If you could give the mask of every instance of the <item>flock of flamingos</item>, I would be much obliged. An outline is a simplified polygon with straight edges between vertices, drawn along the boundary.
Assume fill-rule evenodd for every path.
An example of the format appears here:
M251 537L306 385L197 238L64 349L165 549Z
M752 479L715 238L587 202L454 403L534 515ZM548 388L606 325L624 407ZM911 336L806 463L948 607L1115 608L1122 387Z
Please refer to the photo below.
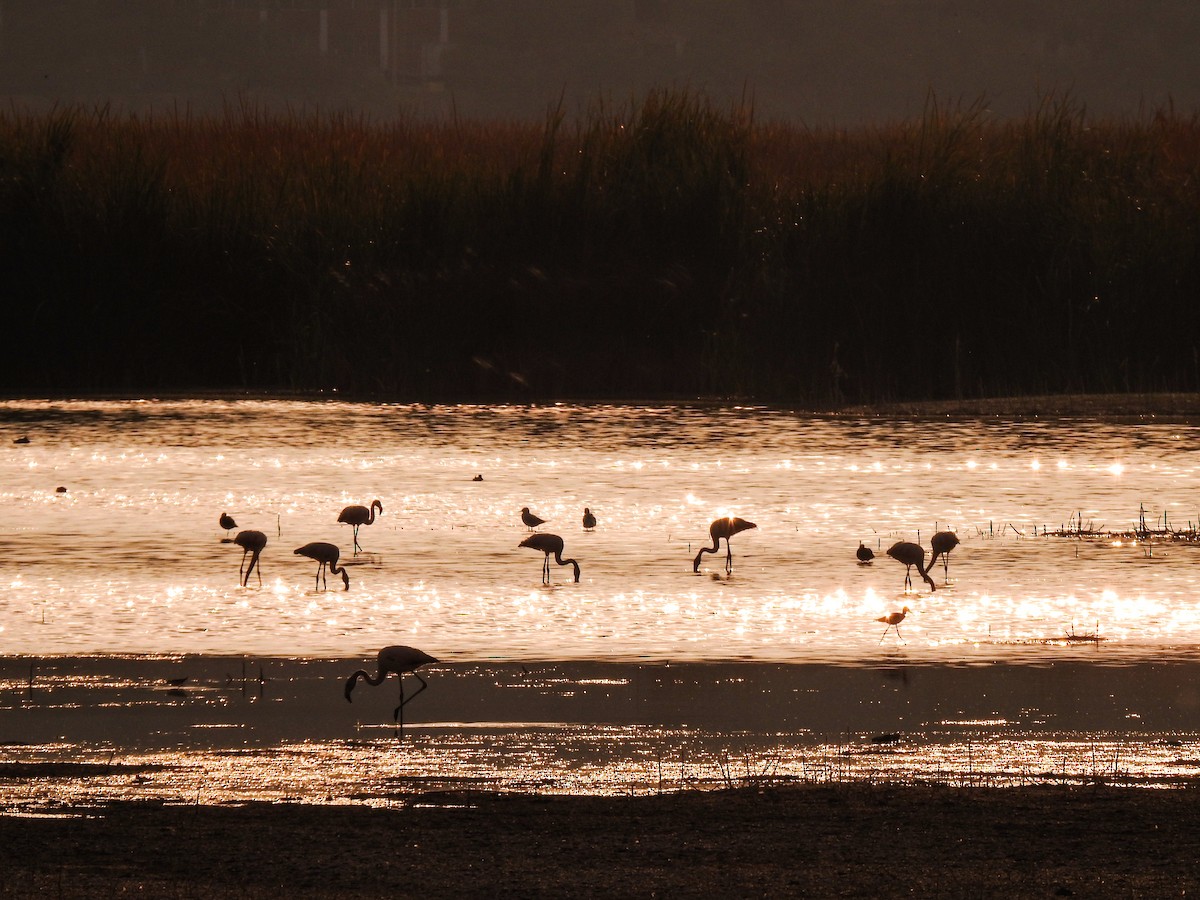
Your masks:
M439 660L415 648L395 644L379 650L375 675L363 670L355 671L346 682L344 696L350 702L357 682L361 679L372 685L380 685L390 673L396 673L400 682L400 704L394 709L393 719L402 726L402 708L428 686L416 669ZM937 586L929 574L940 556L948 579L948 555L960 543L957 534L940 530L931 537L932 557L926 566L924 546L905 541L895 543L886 551L887 555L906 566L905 590L912 589L911 571L914 566L933 592ZM572 565L575 582L579 582L581 570L577 560L563 557L565 543L560 535L535 530L546 521L524 507L521 511L521 521L532 533L518 545L544 553L542 582L549 584L551 555L558 566ZM755 523L736 517L721 517L708 526L713 545L701 547L693 562L693 571L699 573L702 557L707 553L718 554L722 538L726 548L725 567L727 574L732 572L731 536L757 527ZM342 577L344 589L349 590L349 576L344 566L339 567L340 551L336 545L325 542L312 542L293 550L296 554L318 562L315 588L327 587L326 576L328 570ZM242 586L246 586L267 543L267 536L261 531L241 530L231 541L244 550L239 571ZM375 499L370 506L350 505L340 512L337 523L352 525L354 552L362 550L358 539L360 527L374 523L376 512L383 513L382 501ZM899 626L909 611L908 606L879 618L886 626L880 643L892 628L899 638ZM875 553L861 542L855 554L861 565L872 564ZM598 521L589 508L584 508L582 524L584 531L594 530ZM421 686L406 698L403 676L411 673ZM228 533L237 528L236 521L226 513L221 513L218 525ZM259 565L259 582L261 586L261 569Z

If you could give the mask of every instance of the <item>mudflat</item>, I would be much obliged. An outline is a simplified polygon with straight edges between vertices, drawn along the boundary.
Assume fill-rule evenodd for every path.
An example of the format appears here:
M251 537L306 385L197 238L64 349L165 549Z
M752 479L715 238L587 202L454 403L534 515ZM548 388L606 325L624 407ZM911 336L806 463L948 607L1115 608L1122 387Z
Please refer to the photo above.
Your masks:
M13 897L52 896L258 897L263 896L535 897L826 896L1168 897L1200 888L1200 806L1195 788L1164 791L1093 786L986 789L852 783L695 791L637 798L559 797L501 794L426 794L390 808L255 803L221 807L124 802L83 810L71 817L0 817L0 894Z

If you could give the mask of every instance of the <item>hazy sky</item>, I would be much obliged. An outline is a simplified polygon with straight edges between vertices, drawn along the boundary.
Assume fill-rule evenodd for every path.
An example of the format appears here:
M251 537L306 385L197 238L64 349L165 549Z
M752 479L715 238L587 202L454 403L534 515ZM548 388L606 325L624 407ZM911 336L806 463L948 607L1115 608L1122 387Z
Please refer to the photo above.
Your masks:
M412 110L492 117L539 116L562 96L570 112L604 96L620 100L654 86L687 86L723 103L752 99L759 115L819 124L893 120L918 114L931 90L946 101L986 97L997 114L1021 114L1047 91L1069 92L1097 116L1132 116L1168 102L1188 113L1200 106L1200 4L1192 0L1007 0L741 0L462 0L424 5L384 0L0 0L0 93L7 103L39 107L55 102L111 103L120 108L163 109L182 103L203 111L240 98L267 107L315 104L323 108L353 108L381 117Z

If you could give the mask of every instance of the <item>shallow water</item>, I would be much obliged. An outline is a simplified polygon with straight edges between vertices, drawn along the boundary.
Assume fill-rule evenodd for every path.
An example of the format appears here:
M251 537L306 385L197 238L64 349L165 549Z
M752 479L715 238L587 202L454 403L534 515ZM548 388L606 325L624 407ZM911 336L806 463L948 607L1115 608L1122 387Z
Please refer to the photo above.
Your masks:
M1063 646L1064 634L1100 634L1106 660L1192 656L1200 642L1197 546L1034 537L1077 514L1096 529L1131 530L1143 504L1151 524L1165 512L1174 528L1197 522L1197 429L1181 422L819 419L766 408L583 406L432 407L284 401L29 402L0 404L7 439L0 451L0 652L7 654L190 653L351 656L391 643L410 643L444 659L768 660L867 664L900 645L910 659L950 661L1095 656L1096 646ZM880 552L896 540L927 540L937 528L955 530L963 541L951 557L950 585L904 593L904 568ZM540 584L540 555L517 546L527 533L517 517L525 505L544 518L583 568L579 585L555 565L550 587ZM268 536L261 587L238 584L239 547L222 542L217 517L224 511ZM315 565L291 550L316 539L337 543L350 567L351 590L314 590ZM729 514L752 519L759 527L733 538L734 574L725 576L723 554L705 556L699 576L691 568L712 519ZM359 534L363 552L354 556L349 526L335 524L340 508L377 499L385 512ZM873 620L903 606L911 608L898 641ZM857 566L853 553L861 539L881 555L871 566ZM600 518L596 532L584 533L579 520L586 505Z
M1065 538L1042 534L1079 521L1096 531L1132 531L1143 506L1148 526L1186 529L1197 520L1197 428L1188 421L824 419L765 408L585 406L439 407L280 401L12 402L0 404L5 437L0 448L0 761L27 767L0 779L0 808L32 810L119 796L219 802L257 797L329 802L399 802L421 790L515 789L557 792L633 793L769 779L932 779L965 784L1079 779L1162 785L1199 776L1197 544L1188 539ZM425 672L431 689L407 707L403 736L392 725L395 680L344 703L345 675L389 643L415 644L444 661ZM928 540L934 529L954 529L962 540L933 594L922 582L905 592L903 567L881 553L896 540ZM522 548L521 506L545 518L583 568L578 585L558 566L542 586L540 554ZM239 585L241 553L216 524L222 511L268 536L262 584ZM351 576L350 591L313 589L314 564L290 551L316 539L338 543ZM725 575L723 553L691 565L714 517L741 515L759 526L733 538L733 575ZM385 508L355 553L338 510L377 498ZM897 637L875 619L905 606L910 610ZM861 539L880 553L873 565L858 565L853 553ZM600 519L595 533L581 529L585 505Z

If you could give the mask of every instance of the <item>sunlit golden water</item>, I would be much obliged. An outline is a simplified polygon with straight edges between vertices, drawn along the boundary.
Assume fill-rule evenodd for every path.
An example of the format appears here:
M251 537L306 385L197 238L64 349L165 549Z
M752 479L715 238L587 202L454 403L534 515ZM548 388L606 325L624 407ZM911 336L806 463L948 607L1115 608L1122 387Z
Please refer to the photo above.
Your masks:
M1100 629L1107 655L1190 654L1200 641L1197 546L1081 542L1032 536L1077 514L1097 528L1131 529L1143 504L1150 522L1163 513L1181 528L1200 518L1196 428L1178 423L824 420L771 409L607 406L433 407L327 402L9 402L1 407L8 438L0 449L0 650L5 653L223 653L357 655L391 642L411 643L443 658L718 659L869 661L897 643L891 635L881 649L875 618L906 605L913 611L900 629L910 657L952 659L1041 654L1041 640ZM935 528L956 529L963 542L951 558L951 586L903 595L903 567L886 558L858 567L853 554L860 539L880 551L898 539L926 541ZM583 568L581 584L570 583L570 568L553 567L551 588L540 585L540 555L516 546L526 533L517 516L524 505L543 517ZM224 511L268 536L262 589L238 585L239 548L221 541L217 518ZM700 576L690 566L713 518L726 513L750 518L759 529L734 537L734 575L726 579L721 556L706 556ZM351 564L351 590L314 590L315 565L291 550L315 539L337 543ZM349 527L335 524L342 506L382 499L384 515L360 532L364 552L354 558ZM596 532L584 533L579 520L586 505L600 518Z
M11 761L93 762L118 766L107 776L33 778L0 785L0 802L22 805L99 796L388 802L421 785L624 793L759 778L938 778L956 783L1097 778L1156 781L1195 776L1196 738L1184 713L1196 705L1192 664L1200 662L1199 543L1078 540L1040 535L1078 518L1096 530L1132 530L1144 506L1148 523L1184 528L1200 520L1197 428L1175 421L878 420L810 417L764 408L568 406L434 407L279 401L14 402L0 403L0 657L11 660L0 706L0 739ZM1067 661L1087 671L1172 662L1166 693L1149 691L1110 721L1083 714L1068 724L1010 684L991 691L1005 703L963 701L919 715L888 693L870 701L879 717L814 724L797 685L730 698L730 686L756 678L693 679L698 694L683 706L611 708L585 689L579 666L667 663L811 666L903 673L915 667L1028 667L1050 686ZM329 701L322 728L251 739L255 718L238 719L221 676L167 694L159 675L140 675L120 688L149 694L110 696L108 681L36 661L82 655L364 658L391 642L417 645L448 663L430 671L431 689L407 709L411 726L398 741L391 724L394 685L347 706L340 693L348 662L334 667L308 693ZM962 539L936 592L903 589L904 568L881 553L896 540L928 540L934 529L953 529ZM548 689L517 719L493 701L472 703L481 687L525 676L546 660L561 661L569 689ZM545 518L583 568L580 584L553 566L551 587L540 584L541 555L519 547L521 506ZM262 587L237 583L241 549L222 541L221 512L268 535ZM351 590L314 590L314 564L291 551L317 539L337 543L350 566ZM734 574L725 576L723 553L691 567L711 520L728 513L759 524L733 539ZM92 731L92 723L119 721L117 710L164 708L191 717L176 747L152 739L158 718ZM385 513L359 534L364 551L356 556L338 510L377 498ZM752 722L717 715L697 725L708 698L733 710L765 703L769 716ZM311 700L269 696L262 713L304 723ZM863 704L860 685L836 681L820 689L834 703ZM448 683L475 664L499 667L466 682L451 712ZM905 605L899 639L874 620ZM853 557L860 539L880 555L867 567ZM873 733L901 732L899 746L872 744ZM595 533L581 529L585 505L600 519Z

